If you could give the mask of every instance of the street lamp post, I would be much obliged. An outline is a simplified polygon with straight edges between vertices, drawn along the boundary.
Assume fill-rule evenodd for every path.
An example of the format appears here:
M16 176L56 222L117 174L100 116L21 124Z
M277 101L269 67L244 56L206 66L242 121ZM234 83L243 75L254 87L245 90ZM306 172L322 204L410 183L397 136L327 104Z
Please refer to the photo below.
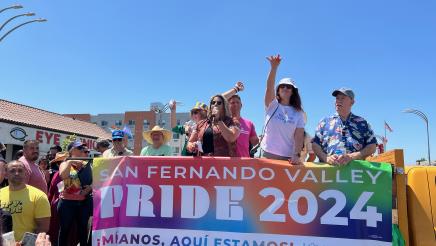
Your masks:
M406 109L402 112L406 113L410 113L414 114L418 116L422 119L423 119L426 124L427 138L427 143L428 157L429 165L431 165L430 147L429 134L428 117L421 111L414 109Z
M44 22L48 20L44 19L38 18L40 19L37 19L25 22L19 25L18 25L7 32L0 38L0 42L2 42L2 40L12 32L17 29L25 25L35 22Z
M14 16L9 19L3 23L0 27L0 31L10 22L15 19L22 16L33 16L36 14L34 13L24 13L26 14L22 14Z
M1 13L7 10L12 9L19 9L24 7L21 5L13 5L9 7L7 7L5 8L0 10L0 14Z

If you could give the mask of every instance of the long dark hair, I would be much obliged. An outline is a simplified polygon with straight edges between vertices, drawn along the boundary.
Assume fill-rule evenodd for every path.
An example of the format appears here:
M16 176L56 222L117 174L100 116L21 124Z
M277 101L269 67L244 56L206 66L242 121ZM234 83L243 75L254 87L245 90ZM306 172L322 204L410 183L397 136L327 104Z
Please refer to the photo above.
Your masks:
M294 107L297 111L301 111L303 110L302 105L301 99L299 94L298 89L293 86L292 87L292 94L290 98L290 106ZM280 102L281 100L279 93L279 87L281 86L278 86L276 92L276 96L278 101Z
M228 102L221 94L217 94L217 95L212 96L210 100L208 114L208 119L211 119L212 117L212 103L213 99L217 97L220 98L223 103L224 117L222 118L231 117L229 107Z

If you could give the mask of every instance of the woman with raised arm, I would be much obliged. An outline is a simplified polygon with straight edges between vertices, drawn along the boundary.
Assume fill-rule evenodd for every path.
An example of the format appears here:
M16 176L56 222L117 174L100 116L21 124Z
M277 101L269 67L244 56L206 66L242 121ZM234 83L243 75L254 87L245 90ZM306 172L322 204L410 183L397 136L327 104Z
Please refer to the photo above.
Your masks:
M187 144L191 134L195 129L198 122L207 118L207 105L201 102L197 102L191 110L190 113L192 119L182 125L177 123L176 116L176 110L177 106L175 101L169 104L171 111L170 115L172 132L177 134L186 135L184 145L181 154L183 156L191 156L195 154L187 151Z
M289 160L291 164L297 165L302 164L300 160L300 154L303 147L304 139L304 117L301 100L299 95L298 88L293 80L289 78L282 78L275 87L275 82L277 70L281 61L280 55L267 57L271 67L267 81L265 96L264 101L266 109L265 125L263 137L261 142L261 146L263 150L263 156L270 159Z

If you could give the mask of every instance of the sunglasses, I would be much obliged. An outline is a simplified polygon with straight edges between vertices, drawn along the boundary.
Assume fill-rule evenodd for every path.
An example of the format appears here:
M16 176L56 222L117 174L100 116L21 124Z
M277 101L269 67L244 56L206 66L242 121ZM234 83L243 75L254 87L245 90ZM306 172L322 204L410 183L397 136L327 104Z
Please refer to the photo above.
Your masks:
M222 105L223 102L221 101L213 101L212 100L211 105L217 105L218 106Z
M200 113L200 111L198 110L194 111L192 111L192 115L195 115Z
M282 89L284 88L288 89L292 89L292 86L287 84L282 84L278 87Z
M83 146L78 146L76 149L80 151L84 151L85 149L85 147Z
M120 138L116 139L111 140L114 142L121 142L123 140Z

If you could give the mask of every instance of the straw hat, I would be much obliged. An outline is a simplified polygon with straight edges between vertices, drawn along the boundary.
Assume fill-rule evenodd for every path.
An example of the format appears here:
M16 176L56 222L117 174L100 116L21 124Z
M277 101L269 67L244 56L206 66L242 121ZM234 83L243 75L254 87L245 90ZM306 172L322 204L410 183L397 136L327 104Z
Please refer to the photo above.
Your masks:
M163 134L164 138L164 144L170 141L172 137L172 133L169 131L157 125L153 127L152 130L146 131L143 134L144 139L150 144L152 144L153 143L151 135L155 132L160 132Z
M68 152L58 152L57 154L56 152L55 158L49 162L50 164L58 162L62 162L66 160L69 156Z

